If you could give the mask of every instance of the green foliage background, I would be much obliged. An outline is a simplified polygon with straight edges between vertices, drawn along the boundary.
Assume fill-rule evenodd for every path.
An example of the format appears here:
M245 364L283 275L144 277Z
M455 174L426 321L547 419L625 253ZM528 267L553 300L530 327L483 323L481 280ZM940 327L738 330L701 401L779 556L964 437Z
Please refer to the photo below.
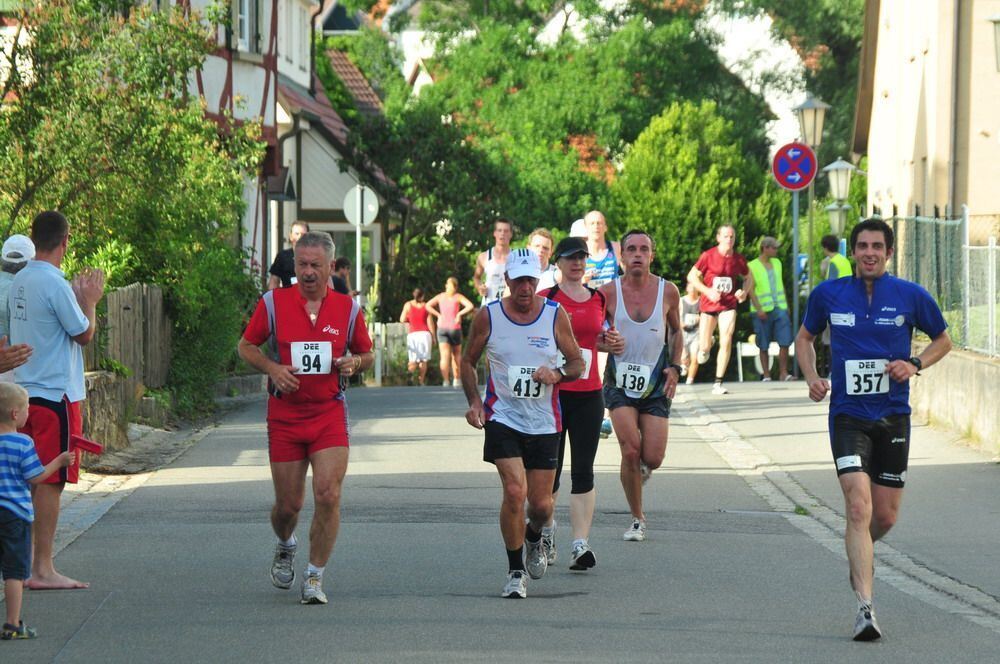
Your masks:
M70 275L82 265L102 266L112 288L136 282L161 284L175 328L170 384L180 411L187 413L211 407L211 388L232 362L242 321L255 293L239 243L244 174L253 174L263 154L258 125L229 123L223 128L206 118L200 102L189 95L187 77L213 49L214 26L180 9L153 11L139 3L104 0L50 0L29 5L19 20L31 33L9 57L15 64L4 91L0 120L0 170L0 217L7 220L6 232L29 232L32 216L45 209L59 209L70 219L72 238L65 268Z

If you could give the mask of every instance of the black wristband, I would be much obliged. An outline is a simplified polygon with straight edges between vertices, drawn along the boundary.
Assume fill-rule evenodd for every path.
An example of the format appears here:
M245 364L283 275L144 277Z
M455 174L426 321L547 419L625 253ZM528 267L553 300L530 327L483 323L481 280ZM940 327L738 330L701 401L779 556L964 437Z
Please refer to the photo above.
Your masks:
M668 368L672 368L677 372L678 376L680 376L682 372L682 368L681 366L677 364L672 363L668 365Z

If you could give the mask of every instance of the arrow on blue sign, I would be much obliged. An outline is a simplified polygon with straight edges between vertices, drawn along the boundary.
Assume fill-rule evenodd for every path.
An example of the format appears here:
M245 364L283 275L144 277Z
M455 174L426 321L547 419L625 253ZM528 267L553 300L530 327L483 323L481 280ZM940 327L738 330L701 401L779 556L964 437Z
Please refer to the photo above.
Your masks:
M802 180L802 176L797 172L795 172L788 176L787 178L790 182L797 183L801 181Z
M793 148L788 151L788 154L792 159L797 160L798 156L801 154L801 151Z

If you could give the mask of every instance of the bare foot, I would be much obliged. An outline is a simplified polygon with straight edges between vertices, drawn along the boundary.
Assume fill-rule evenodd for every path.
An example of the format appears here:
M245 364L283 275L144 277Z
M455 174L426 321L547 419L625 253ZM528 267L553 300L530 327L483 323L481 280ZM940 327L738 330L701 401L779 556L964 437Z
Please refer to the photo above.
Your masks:
M25 587L31 590L77 589L85 589L90 587L89 583L79 581L65 576L57 572L51 575L45 576L35 575L24 583Z

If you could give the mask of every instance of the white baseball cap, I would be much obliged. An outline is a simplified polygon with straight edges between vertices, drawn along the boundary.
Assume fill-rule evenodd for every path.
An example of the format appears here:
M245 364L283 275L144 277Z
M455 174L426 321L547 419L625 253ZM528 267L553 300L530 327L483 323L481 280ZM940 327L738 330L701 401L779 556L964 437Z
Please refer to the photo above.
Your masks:
M571 227L569 235L572 237L581 237L586 238L588 235L584 219L581 218L574 221Z
M16 234L9 237L2 245L2 260L12 263L25 263L35 257L35 247L31 239L24 235L20 234Z
M532 250L525 248L512 250L508 256L506 263L506 273L508 278L513 279L524 277L528 277L538 280L541 276L540 261L538 255Z

